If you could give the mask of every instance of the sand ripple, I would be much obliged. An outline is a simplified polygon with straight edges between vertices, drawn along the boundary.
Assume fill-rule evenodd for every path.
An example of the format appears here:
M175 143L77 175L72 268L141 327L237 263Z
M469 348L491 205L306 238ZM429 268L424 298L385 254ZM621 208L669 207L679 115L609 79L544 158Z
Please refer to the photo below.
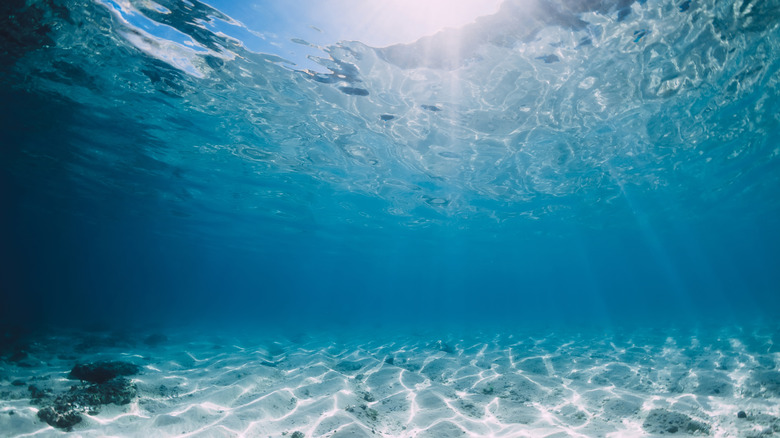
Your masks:
M200 337L186 332L170 333L170 339L152 346L137 342L93 342L94 348L79 348L87 335L80 333L43 337L27 344L26 357L5 355L0 376L0 433L4 436L48 436L62 433L36 418L38 407L30 401L29 383L53 394L66 391L73 382L65 378L73 363L94 360L125 360L141 366L143 372L133 377L139 396L126 406L110 405L76 425L73 431L83 436L174 436L371 437L375 436L426 437L490 436L495 437L624 437L665 435L756 436L780 431L780 351L775 344L777 330L765 329L749 331L733 328L714 330L640 330L606 333L567 331L542 334L529 332L457 335L362 333L358 336L342 333L274 337L266 333Z

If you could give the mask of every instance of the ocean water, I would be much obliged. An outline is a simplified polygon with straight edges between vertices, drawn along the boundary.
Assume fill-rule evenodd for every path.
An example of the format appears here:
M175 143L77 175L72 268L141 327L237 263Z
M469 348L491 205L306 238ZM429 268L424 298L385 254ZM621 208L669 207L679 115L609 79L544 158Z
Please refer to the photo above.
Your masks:
M55 436L70 432L84 436L653 436L660 435L763 436L780 433L780 2L773 0L674 0L456 2L430 7L340 0L331 2L151 0L5 0L0 7L0 327L0 436ZM124 361L141 368L105 383L74 378L77 365ZM80 417L76 423L46 421L45 410ZM94 392L124 395L90 402L68 398ZM414 31L423 12L433 27Z

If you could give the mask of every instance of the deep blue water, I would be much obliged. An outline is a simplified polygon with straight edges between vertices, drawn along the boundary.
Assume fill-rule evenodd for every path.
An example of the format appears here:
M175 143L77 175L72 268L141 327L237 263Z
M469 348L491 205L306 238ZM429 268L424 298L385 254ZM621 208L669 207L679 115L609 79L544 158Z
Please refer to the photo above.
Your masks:
M774 1L506 2L495 16L409 44L376 49L356 41L306 46L277 34L278 46L256 35L280 27L277 4L254 16L227 1L211 6L198 2L20 1L3 2L0 74L0 231L1 321L22 326L157 324L185 322L318 325L471 324L754 321L777 319L780 311L780 3Z

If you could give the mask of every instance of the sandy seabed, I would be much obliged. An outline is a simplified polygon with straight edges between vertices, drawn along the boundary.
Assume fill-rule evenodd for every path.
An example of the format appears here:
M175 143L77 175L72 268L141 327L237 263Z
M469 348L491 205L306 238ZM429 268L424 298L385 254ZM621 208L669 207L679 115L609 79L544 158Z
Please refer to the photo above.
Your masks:
M299 333L293 336L237 332L218 334L189 330L135 333L60 332L56 334L21 337L5 343L0 362L0 436L74 436L323 437L614 437L673 436L759 437L780 435L780 338L777 327L731 327L714 329L552 330L507 330L499 333L435 334L429 331L407 332L356 330ZM83 383L68 377L74 365L118 360L140 366L139 372L127 377L133 391L126 404L107 403L97 408L72 406L82 419L71 427L53 427L39 417L38 411Z

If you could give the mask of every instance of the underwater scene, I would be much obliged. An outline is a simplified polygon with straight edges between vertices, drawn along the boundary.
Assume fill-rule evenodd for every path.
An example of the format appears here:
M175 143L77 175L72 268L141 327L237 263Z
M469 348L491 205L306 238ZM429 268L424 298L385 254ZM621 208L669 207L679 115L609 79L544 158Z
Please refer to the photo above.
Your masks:
M5 0L0 3L0 437L549 437L780 437L780 0L299 0Z

